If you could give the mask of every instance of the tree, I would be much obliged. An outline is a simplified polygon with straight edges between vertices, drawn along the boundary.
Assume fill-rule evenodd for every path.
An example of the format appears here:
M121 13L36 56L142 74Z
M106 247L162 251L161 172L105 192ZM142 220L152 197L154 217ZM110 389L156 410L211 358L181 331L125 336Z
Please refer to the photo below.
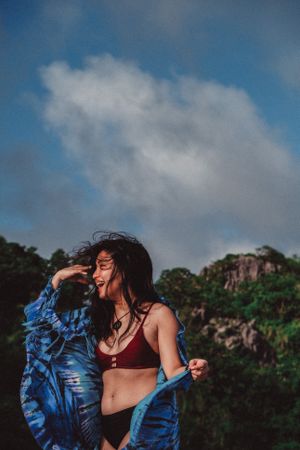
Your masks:
M39 256L36 252L37 248L33 247L27 248L16 243L8 243L4 237L0 236L0 270L1 274L0 283L1 294L0 321L2 332L9 332L12 328L17 318L22 315L21 308L28 300L37 296L41 287L46 279L46 272L47 264L46 260Z

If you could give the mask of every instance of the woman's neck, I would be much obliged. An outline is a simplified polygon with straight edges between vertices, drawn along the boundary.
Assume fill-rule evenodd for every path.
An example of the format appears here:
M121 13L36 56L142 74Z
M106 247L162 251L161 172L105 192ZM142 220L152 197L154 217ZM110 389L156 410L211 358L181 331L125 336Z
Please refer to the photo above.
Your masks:
M130 311L130 309L127 304L126 301L124 305L124 303L115 303L114 305L115 311L115 313L118 317Z
M114 300L114 303L115 313L118 317L130 311L130 308L125 299L122 294L120 297ZM136 299L137 298L131 295L130 294L132 301L132 305L135 301Z

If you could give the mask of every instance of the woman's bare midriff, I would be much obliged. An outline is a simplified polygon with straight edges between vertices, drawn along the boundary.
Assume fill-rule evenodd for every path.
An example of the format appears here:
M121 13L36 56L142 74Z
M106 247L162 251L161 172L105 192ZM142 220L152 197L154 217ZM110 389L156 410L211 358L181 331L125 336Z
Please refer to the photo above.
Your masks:
M103 376L104 390L101 402L102 415L112 414L121 410L134 406L156 388L157 376L158 369L156 368L134 369L115 368L104 371Z

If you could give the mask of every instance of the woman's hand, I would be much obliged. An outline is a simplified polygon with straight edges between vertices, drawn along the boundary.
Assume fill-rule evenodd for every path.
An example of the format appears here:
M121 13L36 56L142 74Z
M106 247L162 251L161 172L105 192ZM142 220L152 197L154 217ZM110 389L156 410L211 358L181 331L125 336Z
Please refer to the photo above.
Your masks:
M191 375L192 375L194 381L203 380L207 378L209 370L208 363L206 360L202 359L191 359L189 362L188 367L191 371Z
M57 288L62 281L67 280L74 282L78 282L84 284L89 284L89 280L85 277L88 275L88 271L92 266L79 265L75 265L65 268L64 268L55 273L55 274L52 279L52 285L54 289L58 289Z

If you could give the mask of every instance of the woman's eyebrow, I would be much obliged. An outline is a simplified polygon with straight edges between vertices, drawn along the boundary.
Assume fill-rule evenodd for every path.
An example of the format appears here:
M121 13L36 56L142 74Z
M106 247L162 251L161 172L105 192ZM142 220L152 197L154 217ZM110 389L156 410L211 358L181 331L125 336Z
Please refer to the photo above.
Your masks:
M97 261L101 263L105 262L109 262L113 260L112 259L111 257L106 257L108 258L96 258L96 262Z

